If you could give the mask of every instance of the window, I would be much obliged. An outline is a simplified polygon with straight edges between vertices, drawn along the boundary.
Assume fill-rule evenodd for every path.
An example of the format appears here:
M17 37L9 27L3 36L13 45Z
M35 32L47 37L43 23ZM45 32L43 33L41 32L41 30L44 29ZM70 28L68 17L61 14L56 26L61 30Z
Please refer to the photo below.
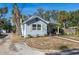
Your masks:
M32 30L41 30L41 24L33 24L32 26Z
M32 30L36 30L36 24L33 24L32 26Z
M37 30L41 30L41 24L37 24Z

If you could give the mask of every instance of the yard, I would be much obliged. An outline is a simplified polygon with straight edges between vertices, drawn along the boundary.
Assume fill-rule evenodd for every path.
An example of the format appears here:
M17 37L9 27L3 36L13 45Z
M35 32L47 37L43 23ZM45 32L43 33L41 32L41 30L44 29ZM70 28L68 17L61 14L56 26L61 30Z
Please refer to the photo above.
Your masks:
M71 39L79 41L79 36L75 35L63 35L62 37Z
M26 41L27 45L33 48L35 48L43 50L60 50L61 45L62 46L66 46L70 49L77 48L79 48L79 43L77 43L70 41L62 39L57 38L53 36L51 37L42 37L34 38L30 38L26 39Z
M0 45L1 50L0 48L0 54L39 54L52 53L56 52L54 53L59 52L61 51L60 47L65 46L66 46L70 49L78 48L79 50L79 43L70 41L69 40L61 39L56 36L52 36L48 37L49 36L45 37L38 37L26 38L24 41L24 38L12 33L9 33L11 34L7 34L9 35L4 38L5 40L6 38L5 42L2 42L4 43ZM17 51L18 49L18 52L16 52L14 48L15 46ZM13 44L14 44L14 46L10 45Z

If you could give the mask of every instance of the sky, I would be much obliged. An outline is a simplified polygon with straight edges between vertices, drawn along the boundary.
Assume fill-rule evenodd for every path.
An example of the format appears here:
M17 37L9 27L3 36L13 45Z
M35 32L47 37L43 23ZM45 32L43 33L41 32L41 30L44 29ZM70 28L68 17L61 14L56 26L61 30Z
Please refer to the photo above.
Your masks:
M60 10L73 11L79 9L79 3L18 3L18 6L21 11L22 9L22 12L21 13L26 15L31 14L33 14L35 12L37 12L35 11L39 8L42 8L46 10ZM12 12L11 12L13 8L13 4L9 3L0 3L0 8L7 7L8 7L8 13L6 15L7 19L8 18L12 16Z

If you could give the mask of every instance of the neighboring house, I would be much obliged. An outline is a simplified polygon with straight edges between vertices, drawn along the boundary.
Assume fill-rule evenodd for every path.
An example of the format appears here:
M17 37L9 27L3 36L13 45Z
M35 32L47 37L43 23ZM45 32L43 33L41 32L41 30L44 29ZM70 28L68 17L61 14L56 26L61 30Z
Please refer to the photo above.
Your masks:
M39 35L37 36L42 36L47 35L48 30L47 32L48 26L48 25L50 22L43 19L38 16L33 16L31 17L22 23L21 28L22 32L22 36L27 37L28 37L28 35L35 36Z
M66 33L70 35L71 34L76 34L77 30L78 27L74 26L76 27L69 27L69 28L64 30L65 32Z

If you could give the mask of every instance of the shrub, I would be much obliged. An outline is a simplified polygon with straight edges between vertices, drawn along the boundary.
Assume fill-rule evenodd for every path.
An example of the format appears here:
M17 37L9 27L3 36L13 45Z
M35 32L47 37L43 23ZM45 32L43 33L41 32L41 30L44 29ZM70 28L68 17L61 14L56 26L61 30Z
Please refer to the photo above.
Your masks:
M65 50L69 49L68 46L64 45L63 45L58 48L61 50Z
M49 35L45 34L44 37L45 35L45 37Z
M16 31L16 26L12 26L12 32L15 33Z
M36 37L40 37L39 33L38 35L37 33Z
M34 36L28 35L28 38L32 38Z

